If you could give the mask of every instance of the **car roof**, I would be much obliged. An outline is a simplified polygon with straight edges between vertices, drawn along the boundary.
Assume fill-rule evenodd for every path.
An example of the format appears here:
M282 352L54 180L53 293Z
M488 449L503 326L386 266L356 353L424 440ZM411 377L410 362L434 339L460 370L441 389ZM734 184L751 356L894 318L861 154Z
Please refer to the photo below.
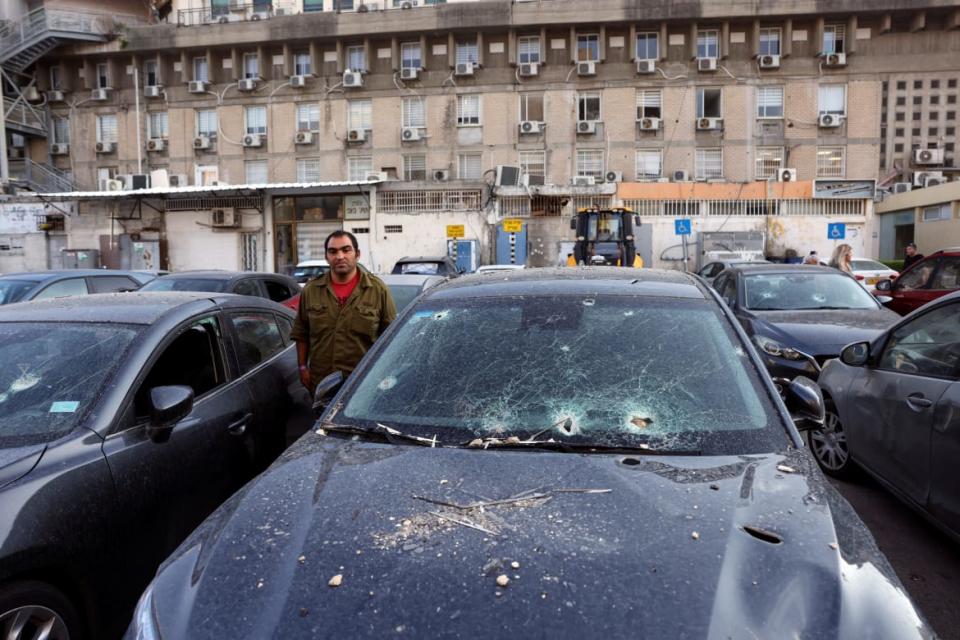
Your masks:
M431 300L530 295L621 295L703 299L709 296L703 284L694 276L680 271L591 266L585 267L542 268L507 271L494 278L478 274L472 274L451 280L444 284L428 290L427 297Z
M126 270L96 269L69 269L65 270L58 270L9 273L1 275L0 279L5 279L40 282L57 278L100 276L125 276L134 278L134 273Z
M296 267L324 266L329 266L328 260L323 259L317 259L313 260L305 260L297 263Z
M748 263L731 266L730 270L734 272L740 272L754 274L799 273L825 273L842 274L843 272L832 267L816 265L790 264L781 264L771 263L767 264L759 263L754 264Z
M242 298L228 294L213 294L197 292L130 292L72 296L12 304L0 307L0 322L30 321L39 322L62 322L71 321L101 323L105 322L127 324L151 324L173 309L201 301L206 301L210 307L225 298Z
M163 280L169 280L181 278L188 279L195 279L200 278L218 280L230 280L243 277L277 277L285 279L289 277L282 274L263 272L229 271L225 270L195 270L193 271L182 271L165 275Z
M409 256L398 259L396 263L411 262L441 262L451 259L447 256Z
M421 286L428 282L435 281L439 282L445 280L444 276L421 274L384 274L375 276L388 285L414 285Z

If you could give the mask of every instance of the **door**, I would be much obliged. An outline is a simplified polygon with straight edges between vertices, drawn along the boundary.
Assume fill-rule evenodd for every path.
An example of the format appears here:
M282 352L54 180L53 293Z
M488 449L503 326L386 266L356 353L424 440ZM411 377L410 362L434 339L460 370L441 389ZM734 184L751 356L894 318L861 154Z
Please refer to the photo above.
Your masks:
M465 273L469 273L475 271L479 265L478 263L479 243L474 240L448 240L448 254L454 261L457 269Z
M508 232L504 231L502 225L498 225L497 232L496 259L497 264L525 264L527 257L527 243L528 225L524 223L520 232Z

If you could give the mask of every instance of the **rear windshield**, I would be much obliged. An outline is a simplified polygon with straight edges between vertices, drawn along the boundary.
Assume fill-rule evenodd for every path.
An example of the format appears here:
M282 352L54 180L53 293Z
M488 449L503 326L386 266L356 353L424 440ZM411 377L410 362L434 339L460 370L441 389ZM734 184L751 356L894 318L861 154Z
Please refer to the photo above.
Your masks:
M22 299L25 294L38 284L32 281L9 280L4 279L0 281L0 305L15 303Z
M421 287L417 285L388 285L397 310L399 312L406 308L421 291Z
M219 279L191 278L182 278L166 276L152 281L143 286L139 291L184 291L207 292L224 292L228 281Z

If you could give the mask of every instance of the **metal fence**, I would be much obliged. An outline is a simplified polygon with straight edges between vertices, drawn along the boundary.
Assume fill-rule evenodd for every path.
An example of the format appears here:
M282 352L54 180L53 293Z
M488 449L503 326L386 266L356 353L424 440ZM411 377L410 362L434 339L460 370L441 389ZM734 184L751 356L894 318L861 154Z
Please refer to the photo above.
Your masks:
M866 201L861 199L763 199L753 200L625 200L624 205L642 216L649 217L733 216L819 216L826 217L849 216L864 216L866 212Z
M42 113L21 99L17 100L9 97L4 97L3 106L7 125L16 124L44 131L46 130L46 123Z
M482 190L476 190L437 190L415 191L379 191L377 197L379 211L385 213L414 213L452 211L479 211L482 201Z
M67 175L51 166L35 162L27 158L8 161L8 170L12 179L26 183L34 191L50 193L58 193L74 191L75 187Z
M197 196L193 197L177 197L166 200L165 207L166 211L199 211L222 208L249 209L263 210L263 196ZM134 190L130 196L137 195Z

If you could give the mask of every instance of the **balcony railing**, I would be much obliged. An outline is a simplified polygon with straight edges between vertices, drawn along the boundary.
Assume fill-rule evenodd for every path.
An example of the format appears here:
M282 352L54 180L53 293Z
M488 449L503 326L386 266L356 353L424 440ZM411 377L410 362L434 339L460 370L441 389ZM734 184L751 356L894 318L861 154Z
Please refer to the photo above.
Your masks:
M31 190L49 193L58 193L74 191L75 187L65 174L51 166L35 162L29 159L20 159L8 161L9 173L12 179L26 184Z
M4 97L3 101L3 105L5 116L7 126L18 125L42 131L46 131L46 123L42 113L27 103L22 100L17 100L10 97Z
M276 16L291 15L297 12L298 4L294 2L236 2L232 1L228 4L210 5L202 8L179 10L177 16L177 26L189 26L248 21L252 21L271 18Z
M28 45L40 38L44 33L55 32L59 34L74 34L82 36L108 36L114 33L119 24L138 24L147 22L146 17L76 9L67 10L40 8L30 12L23 19L12 23L0 30L0 60L5 59L9 53L24 45Z

